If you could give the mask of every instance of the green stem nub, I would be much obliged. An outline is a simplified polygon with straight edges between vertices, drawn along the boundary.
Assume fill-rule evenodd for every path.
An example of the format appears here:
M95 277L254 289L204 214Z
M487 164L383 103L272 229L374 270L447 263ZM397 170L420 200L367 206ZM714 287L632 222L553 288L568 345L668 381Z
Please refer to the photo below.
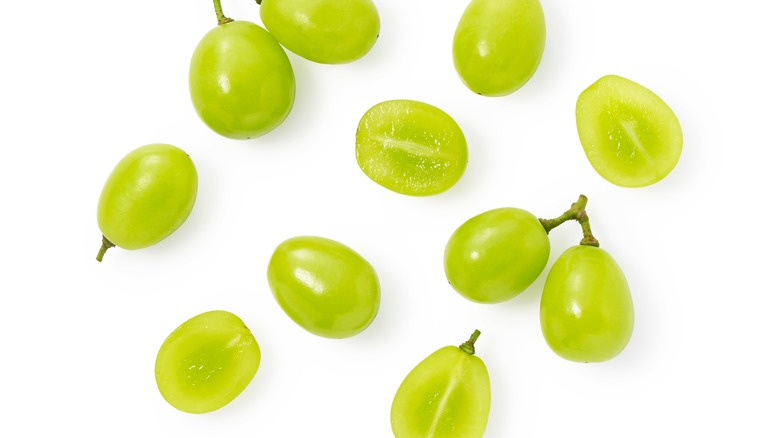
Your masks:
M98 262L102 262L103 258L103 257L108 249L114 247L115 245L111 242L104 236L102 236L102 242L101 247L97 255L96 259Z
M234 21L233 19L225 16L222 10L221 0L213 0L214 9L218 20L218 25L222 25Z
M458 347L463 351L469 354L474 355L475 353L475 349L474 344L481 333L479 330L475 330L469 339Z

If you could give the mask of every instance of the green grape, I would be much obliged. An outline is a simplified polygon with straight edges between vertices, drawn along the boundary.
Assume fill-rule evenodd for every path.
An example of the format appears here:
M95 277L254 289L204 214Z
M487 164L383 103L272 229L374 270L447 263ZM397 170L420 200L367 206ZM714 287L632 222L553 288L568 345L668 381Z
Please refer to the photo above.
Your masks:
M220 135L233 139L245 139L258 137L269 132L281 124L291 111L295 95L295 81L292 67L285 51L265 29L253 23L245 21L231 21L220 25L208 32L197 45L190 63L189 79L191 100L198 115L207 126Z
M380 302L380 287L377 275L372 266L359 254L345 245L336 241L316 236L299 236L284 241L275 249L268 264L267 275L270 288L278 304L291 319L308 332L327 338L344 338L354 336L368 327L377 314Z
M372 0L263 0L260 7L260 15L263 23L271 34L285 47L295 54L312 61L327 64L340 64L352 62L366 55L374 45L378 37L380 28L380 17Z
M455 68L461 79L470 90L483 96L503 96L513 93L525 84L534 74L541 60L545 45L546 33L545 19L542 7L538 0L472 0L463 13L454 34L452 54Z
M540 310L540 321L544 338L553 351L563 358L578 362L597 362L609 360L617 355L626 347L632 334L634 323L633 304L628 284L622 271L613 258L604 250L595 246L579 245L567 249L556 261L550 269L542 294Z
M195 414L206 413L222 408L238 396L249 384L259 368L261 353L257 341L251 332L237 316L229 312L217 310L200 314L186 321L172 332L163 343L157 355L155 366L156 383L163 398L174 407L182 411Z
M679 121L669 106L653 92L639 84L619 76L609 75L599 79L580 94L576 104L576 123L580 140L587 158L595 170L606 180L621 187L644 187L660 181L676 166L682 152L683 136Z
M491 402L491 394L489 374L484 362L474 354L474 342L479 335L479 331L475 331L470 340L458 347L447 346L437 350L414 367L400 384L391 406L391 425L395 438L478 438L483 436L487 426Z
M496 303L511 299L529 287L542 272L549 258L550 246L548 235L538 218L522 209L508 207L490 210L473 217L457 228L448 241L444 253L444 265L446 277L454 289L469 300L482 303Z
M378 104L369 109L360 120L356 135L356 158L359 166L366 175L380 185L397 193L414 196L426 196L441 193L452 187L463 175L469 157L465 137L457 123L447 114L438 108L425 103L411 100L390 100Z
M137 148L122 158L112 171L104 185L98 202L97 217L99 227L103 235L103 244L96 259L101 262L106 249L115 246L130 250L148 247L157 243L171 234L182 225L189 215L194 205L197 193L198 181L197 171L189 155L179 148L168 144L151 144Z

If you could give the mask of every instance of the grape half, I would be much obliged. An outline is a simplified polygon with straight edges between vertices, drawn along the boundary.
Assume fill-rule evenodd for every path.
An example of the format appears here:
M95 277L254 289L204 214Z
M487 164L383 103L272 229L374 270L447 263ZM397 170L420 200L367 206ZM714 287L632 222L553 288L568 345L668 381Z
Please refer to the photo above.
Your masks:
M470 340L459 347L447 346L437 350L423 360L411 370L399 386L391 406L391 426L395 438L481 438L487 427L491 402L491 391L489 373L482 359L474 354L473 342L479 334L477 330ZM466 346L471 341L471 347Z
M580 94L576 104L576 123L580 140L587 158L595 170L607 181L622 187L644 187L660 181L676 166L682 152L683 136L680 124L672 109L657 95L640 84L616 75L608 75L599 79Z
M429 104L412 100L390 100L378 104L369 109L360 120L356 135L356 159L362 171L370 178L382 186L398 193L414 196L426 196L441 193L452 187L461 177L465 171L468 158L466 139L458 124L445 112Z
M229 312L218 310L200 314L186 321L172 332L160 347L155 364L155 376L159 391L166 401L179 410L190 413L206 413L222 408L239 395L253 379L259 367L261 353L257 341L251 332L237 316Z

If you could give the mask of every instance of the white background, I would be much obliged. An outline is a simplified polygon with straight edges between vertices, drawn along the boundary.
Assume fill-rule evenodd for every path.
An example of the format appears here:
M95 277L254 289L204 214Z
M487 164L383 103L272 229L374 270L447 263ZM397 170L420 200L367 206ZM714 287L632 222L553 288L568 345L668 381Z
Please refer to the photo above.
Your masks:
M414 365L439 347L461 343L477 327L483 333L476 346L491 374L493 397L487 437L532 437L779 436L778 287L777 170L779 161L777 45L780 35L770 2L580 0L544 0L548 41L540 67L529 83L511 96L490 99L473 94L460 81L451 63L451 38L467 0L375 0L383 22L380 38L369 55L349 65L317 65L290 54L298 85L294 108L282 127L258 139L237 142L214 135L196 116L188 97L188 62L198 40L217 23L209 0L55 1L5 3L0 31L0 189L2 237L0 244L0 436L177 437L252 436L275 437L390 437L389 410L397 385ZM582 193L589 197L588 210L596 236L621 265L631 285L636 314L634 337L621 356L602 364L574 364L557 357L543 341L537 309L545 274L518 298L493 306L467 302L449 287L442 271L442 252L450 233L467 218L494 207L517 206L544 218L560 214ZM677 112L686 139L680 163L666 179L646 189L622 189L602 180L588 164L577 137L573 105L582 90L604 74L623 75L654 90ZM382 303L375 323L357 337L337 341L312 336L290 321L273 300L264 273L272 250L285 238L309 234L325 236L352 246L376 267L382 287ZM470 160L464 177L446 194L414 199L391 192L367 179L354 160L354 133L362 113L377 102L398 98L416 99L438 106L458 121L469 142ZM116 162L135 147L154 142L173 143L190 153L201 176L197 202L186 224L159 245L138 251L110 249L102 264L94 261L100 242L95 206L103 183ZM157 350L170 331L191 316L212 309L232 310L257 336L263 355L258 375L238 398L221 410L205 415L184 414L167 405L156 388L153 371ZM578 242L579 228L573 222L553 231L551 262L566 248ZM226 15L260 23L253 0L223 0Z

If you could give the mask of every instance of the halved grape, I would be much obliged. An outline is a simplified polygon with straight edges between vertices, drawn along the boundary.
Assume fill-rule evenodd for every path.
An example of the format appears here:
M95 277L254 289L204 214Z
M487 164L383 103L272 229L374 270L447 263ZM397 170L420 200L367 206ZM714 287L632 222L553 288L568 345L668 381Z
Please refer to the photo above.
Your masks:
M356 158L361 169L370 178L387 189L406 195L425 196L441 193L452 187L464 173L468 158L466 139L458 124L445 112L429 104L412 100L390 100L375 105L366 112L360 121L356 136Z
M644 187L658 182L671 172L679 160L683 144L682 130L679 121L670 107L652 91L637 83L616 75L608 75L599 79L580 94L576 104L576 121L579 137L587 158L595 170L607 181L622 187Z
M252 380L259 367L261 353L256 340L252 333L236 315L226 311L217 310L200 314L188 320L173 331L163 343L158 353L155 365L155 376L159 391L166 401L179 410L190 413L207 413L223 407L240 394Z
M488 370L482 359L475 355L474 344L480 333L477 329L470 339L459 346L446 346L437 350L424 359L411 370L401 383L392 402L390 419L393 433L396 438L415 438L419 437L434 438L478 438L483 436L487 427L491 403L491 390Z

